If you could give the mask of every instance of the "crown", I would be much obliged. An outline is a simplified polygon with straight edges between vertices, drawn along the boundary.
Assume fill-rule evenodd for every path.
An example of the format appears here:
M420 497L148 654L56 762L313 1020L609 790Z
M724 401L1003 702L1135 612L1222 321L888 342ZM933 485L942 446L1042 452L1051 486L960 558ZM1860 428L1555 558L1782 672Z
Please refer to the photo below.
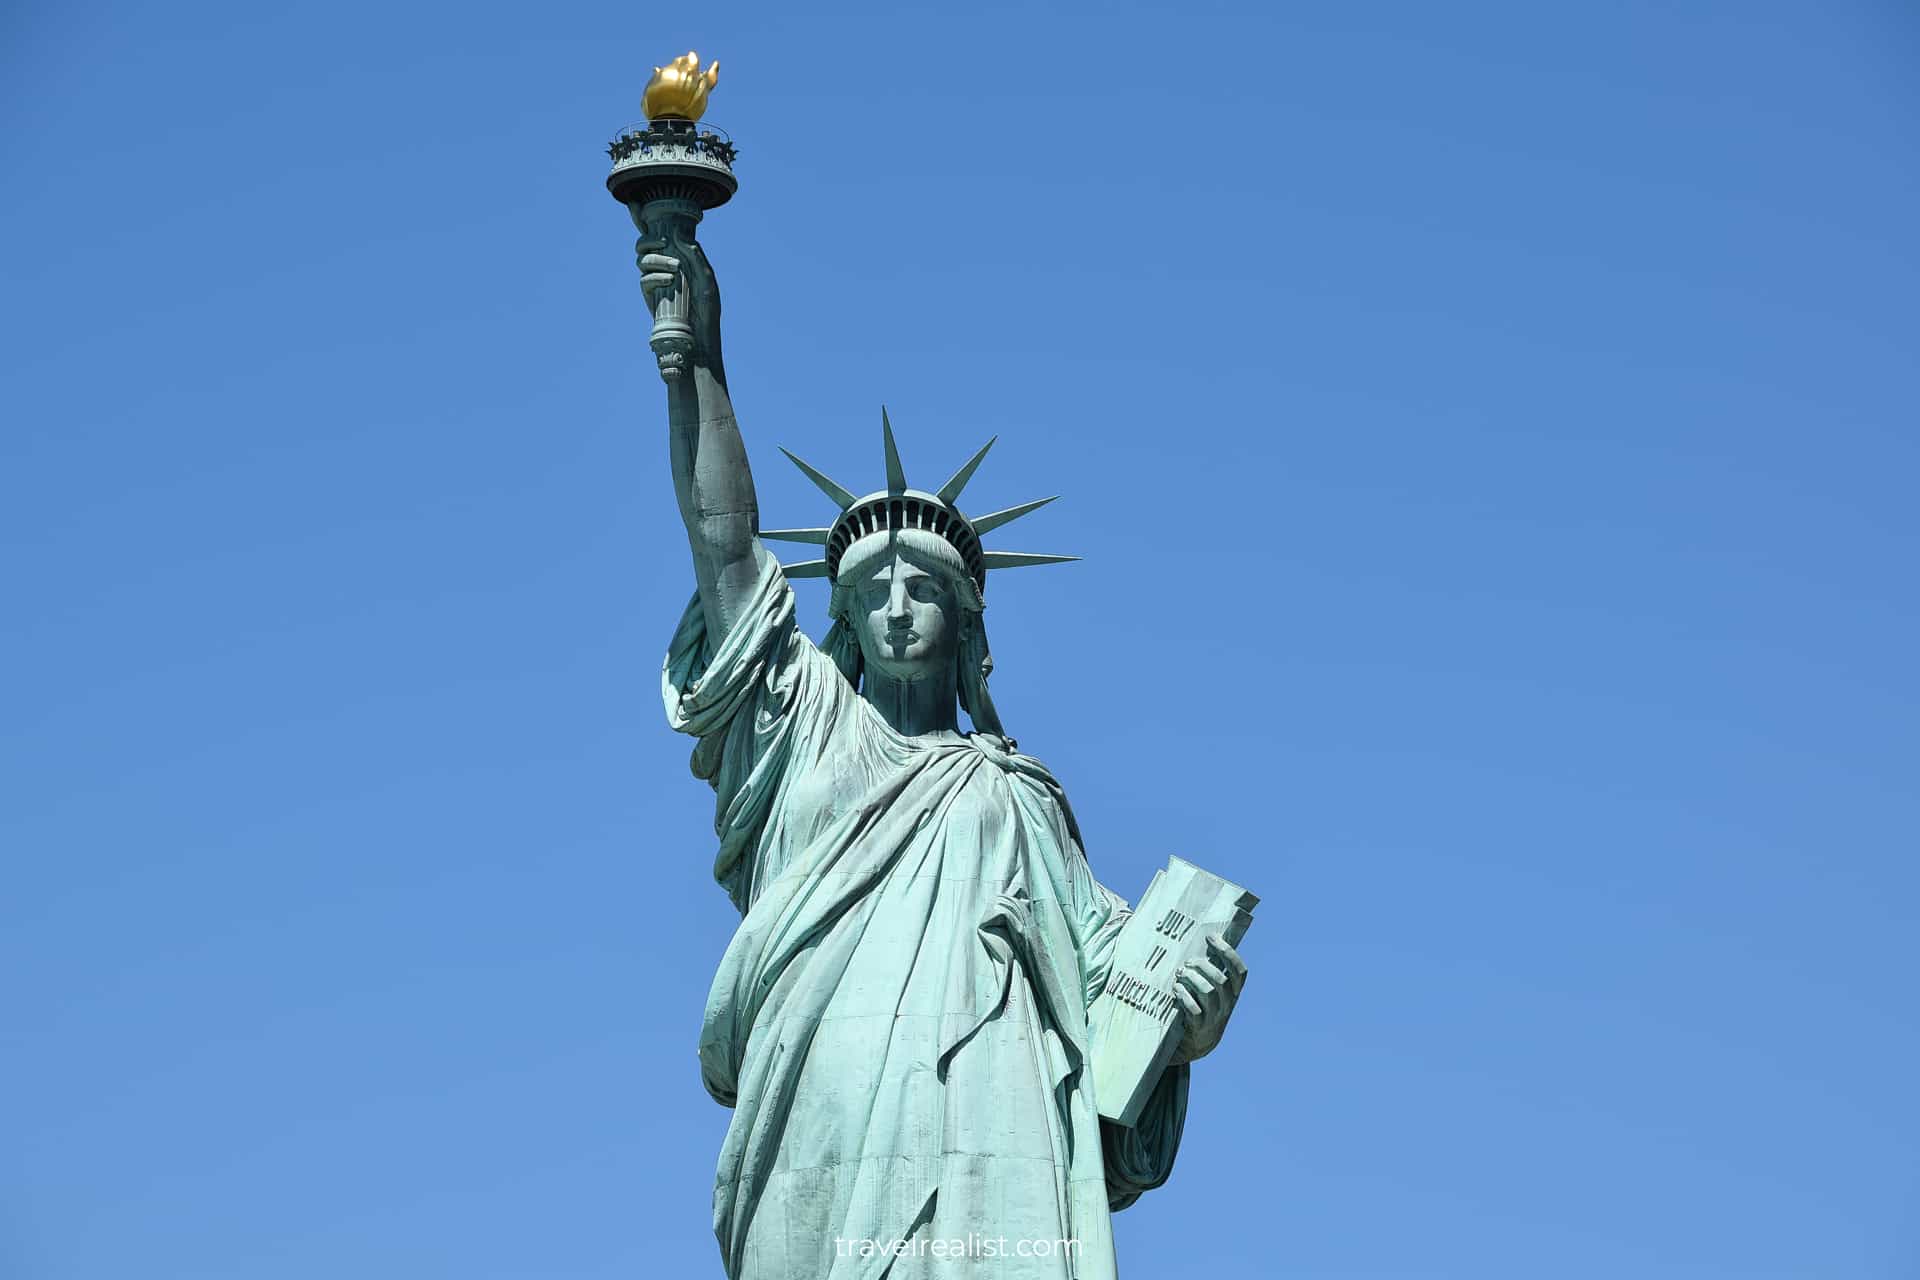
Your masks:
M954 505L997 438L990 439L934 493L908 487L887 411L881 407L887 488L860 498L789 451L781 450L808 478L839 506L841 514L830 527L760 531L760 538L823 545L824 558L782 566L788 578L823 577L835 582L843 554L859 538L889 530L920 529L941 537L957 551L975 583L983 593L987 570L1072 562L1080 557L983 549L981 537L1055 500L1058 494L969 519Z

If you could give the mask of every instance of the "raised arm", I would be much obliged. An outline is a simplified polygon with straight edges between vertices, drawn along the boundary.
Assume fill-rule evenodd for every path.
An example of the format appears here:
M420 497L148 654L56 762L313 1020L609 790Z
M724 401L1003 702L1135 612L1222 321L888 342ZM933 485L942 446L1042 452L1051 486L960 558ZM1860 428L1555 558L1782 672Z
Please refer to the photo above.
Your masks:
M710 636L716 641L730 628L749 599L757 579L757 502L749 464L728 393L720 343L720 301L716 278L694 233L698 212L649 204L638 247L643 289L650 311L658 315L663 307L684 318L691 331L690 350L659 350L660 369L667 385L671 465L676 496L689 539L697 585Z

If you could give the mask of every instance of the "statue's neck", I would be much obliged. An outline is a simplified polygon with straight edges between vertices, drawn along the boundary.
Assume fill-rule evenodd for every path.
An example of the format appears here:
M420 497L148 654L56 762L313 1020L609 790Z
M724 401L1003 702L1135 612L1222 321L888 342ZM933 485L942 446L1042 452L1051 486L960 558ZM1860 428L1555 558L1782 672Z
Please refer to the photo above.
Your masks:
M912 737L940 731L958 731L956 673L949 668L943 676L910 681L898 680L868 666L864 674L861 694L897 733Z

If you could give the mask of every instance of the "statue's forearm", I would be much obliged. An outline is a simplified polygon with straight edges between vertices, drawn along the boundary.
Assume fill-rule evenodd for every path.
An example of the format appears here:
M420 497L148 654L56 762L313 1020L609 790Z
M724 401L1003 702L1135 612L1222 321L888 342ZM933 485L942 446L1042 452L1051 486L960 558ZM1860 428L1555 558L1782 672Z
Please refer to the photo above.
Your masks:
M697 583L711 635L717 640L733 623L753 590L759 572L754 551L759 519L750 465L723 379L701 365L669 385L670 448L676 497L688 535Z
M644 234L636 247L654 326L649 340L667 387L671 461L676 498L688 536L708 633L717 641L738 617L757 583L757 508L751 472L726 385L720 333L721 305L716 277L694 234L700 210L682 198L663 198L642 205L633 216Z

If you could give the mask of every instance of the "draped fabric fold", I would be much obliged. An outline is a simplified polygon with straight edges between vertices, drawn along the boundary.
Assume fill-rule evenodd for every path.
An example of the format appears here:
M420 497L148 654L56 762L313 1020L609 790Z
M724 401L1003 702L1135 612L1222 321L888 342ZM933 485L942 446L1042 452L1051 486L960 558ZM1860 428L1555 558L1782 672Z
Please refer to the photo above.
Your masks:
M1115 1275L1109 1214L1166 1179L1179 1145L1188 1071L1169 1070L1137 1128L1123 1131L1098 1120L1087 1063L1086 1005L1103 982L1127 904L1093 880L1065 796L1045 766L988 734L897 734L796 627L791 589L764 551L757 591L742 615L715 644L696 599L683 616L663 669L663 696L671 726L698 737L691 767L716 789L716 877L743 915L710 990L698 1049L703 1081L713 1097L734 1109L716 1177L713 1222L729 1280L993 1276L1103 1279ZM972 1241L963 1256L930 1251L929 1241Z

